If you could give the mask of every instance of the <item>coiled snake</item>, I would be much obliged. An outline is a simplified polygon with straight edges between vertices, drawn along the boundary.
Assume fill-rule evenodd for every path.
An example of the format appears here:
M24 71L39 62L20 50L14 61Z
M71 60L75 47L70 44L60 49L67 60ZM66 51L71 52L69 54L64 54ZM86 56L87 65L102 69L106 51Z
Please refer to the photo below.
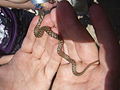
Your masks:
M49 26L44 26L40 27L40 25L42 21L44 16L42 15L44 14L39 14L40 18L37 25L36 26L34 30L34 33L35 37L39 38L42 37L43 33L44 35L44 31L50 36L58 40L59 40L57 50L58 55L59 55L63 58L67 60L68 62L72 64L72 71L74 75L79 76L83 74L90 66L98 62L100 61L98 60L97 60L89 64L85 67L86 68L82 70L84 71L78 72L77 73L76 67L76 63L74 59L73 59L62 51L63 46L64 42L64 41L61 36L53 32Z

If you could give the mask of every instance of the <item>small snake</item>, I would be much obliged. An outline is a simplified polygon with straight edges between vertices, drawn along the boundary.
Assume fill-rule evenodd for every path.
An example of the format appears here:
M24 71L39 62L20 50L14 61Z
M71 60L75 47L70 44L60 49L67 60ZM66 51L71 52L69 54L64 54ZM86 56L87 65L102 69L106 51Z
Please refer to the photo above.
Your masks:
M36 26L34 30L34 33L35 37L39 38L42 37L43 33L44 35L44 31L50 36L58 40L59 40L57 50L58 55L65 59L70 63L72 64L72 71L74 75L79 76L83 74L84 74L85 71L92 65L98 62L100 61L98 60L97 60L89 64L85 67L86 68L82 70L84 71L78 72L77 73L76 67L76 63L74 59L73 59L62 51L63 46L64 42L64 41L61 36L55 33L50 29L52 28L48 26L44 26L40 27L40 25L43 19L43 15L42 17L41 14L39 14L40 18L37 25Z

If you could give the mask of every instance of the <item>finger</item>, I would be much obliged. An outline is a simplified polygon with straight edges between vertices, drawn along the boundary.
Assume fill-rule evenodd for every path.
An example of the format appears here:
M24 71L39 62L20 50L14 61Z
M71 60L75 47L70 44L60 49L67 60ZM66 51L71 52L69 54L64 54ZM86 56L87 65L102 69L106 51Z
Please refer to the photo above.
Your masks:
M49 35L45 32L45 36L49 36L48 37L46 41L46 42L45 50L43 50L49 54L49 55L53 55L52 54L55 48L56 52L57 50L58 49L54 47L57 47L58 45L58 39L56 38L54 38ZM53 20L51 19L53 19L55 15L54 14L50 14L54 12L51 12L48 17L47 15L41 25L43 26L47 26L51 27L51 31L57 34L59 33L58 30L53 22ZM58 56L58 55L57 54L57 56ZM43 58L43 60L44 60L44 59Z
M54 75L56 72L60 63L61 59L61 57L57 54L58 40L55 39L50 36L49 35L48 39L45 51L47 52L49 56L50 56L45 68L45 73L46 75L50 75L50 79L53 75L54 77ZM56 28L52 28L53 33L54 32L57 32L57 29ZM44 59L43 58L43 60L44 60Z
M103 8L99 5L95 4L91 6L90 9L89 13L90 13L92 23L93 23L94 28L95 28L99 43L100 43L100 57L103 63L104 62L105 64L106 60L105 62L106 59L113 60L117 60L119 55L115 52L118 52L119 49L118 40L117 40L113 30L109 21L106 15L105 14ZM110 64L110 61L109 62Z
M26 36L23 42L21 50L25 51L23 52L28 52L28 53L32 52L33 46L35 41L34 30L35 27L38 21L39 17L37 15L32 21L30 25Z
M54 48L57 46L58 40L57 40L50 36L48 36L48 37L45 44L43 56L42 54L41 59L42 57L41 62L45 62L43 63L47 65L48 61L51 59L51 55L52 55L54 49L56 49L57 52L57 48ZM52 30L53 32L53 29L50 30ZM47 60L45 59L48 58ZM47 36L47 35L46 34L46 36ZM54 31L55 29L56 30L55 28Z
M52 10L50 14L51 14L51 19L57 29L59 29L58 26L57 22L56 24L57 20L57 16L56 18L57 15L56 12L56 8L52 9ZM68 49L65 43L64 46L64 51L67 55L68 53ZM68 62L64 59L63 58L62 64L63 64L70 63ZM55 32L59 34L61 33L57 30L54 30L54 32ZM58 32L56 32L56 31L57 31ZM59 41L59 40L58 39L58 41Z
M7 56L2 56L0 59L0 65L3 65L10 62L14 55L5 55Z
M93 39L91 37L86 30L79 22L77 18L73 9L68 2L64 1L63 1L59 3L56 11L56 19L57 17L56 21L57 19L56 23L58 24L58 28L63 37L68 43L66 43L68 47L70 56L71 56L75 55L71 52L74 52L74 50L78 51L75 56L79 56L83 61L84 59L84 62L89 63L92 61L99 59L98 58L98 51ZM76 49L75 47L75 49L71 49L70 43L72 40L75 44ZM72 47L74 47L73 45Z
M47 76L48 75L50 76L48 78L52 80L52 78L56 72L60 63L61 59L61 57L57 54L58 40L57 39L52 37L49 35L47 35L48 37L46 41L46 43L43 55L42 54L40 63L44 63L44 72ZM49 18L45 17L46 18L44 23L44 20L42 24L43 25L52 27L51 28L51 29L53 32L58 34L58 30L57 29L52 22L52 20L49 21L51 22L47 22L45 21L49 19L54 16L51 16L54 14L50 14L50 17Z
M46 44L48 36L45 31L43 35L43 36L39 38L38 39L37 37L34 45L32 54L37 58L40 58L42 54L46 47ZM48 16L47 14L41 24L41 28L43 26L46 26L53 27L53 23L51 21L49 13Z
M61 61L61 57L57 54L57 46L53 46L51 56L49 61L48 62L48 63L45 68L45 73L46 75L50 75L51 80L52 78L55 74L56 73Z

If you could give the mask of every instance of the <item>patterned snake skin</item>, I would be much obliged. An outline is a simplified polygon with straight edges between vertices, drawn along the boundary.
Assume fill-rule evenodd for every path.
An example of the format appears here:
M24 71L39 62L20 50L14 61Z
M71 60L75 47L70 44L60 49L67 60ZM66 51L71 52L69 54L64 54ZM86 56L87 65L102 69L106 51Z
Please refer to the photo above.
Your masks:
M98 60L97 60L89 64L85 67L86 68L82 70L84 71L78 72L77 72L76 68L76 64L75 60L74 60L69 56L62 51L63 46L64 42L64 41L61 36L53 32L49 26L44 26L40 27L40 25L43 19L43 15L42 18L39 19L38 23L35 28L34 33L35 37L39 38L42 37L43 33L44 35L44 31L50 36L58 40L59 40L57 50L58 55L59 55L63 58L67 60L68 62L72 64L72 71L74 75L79 76L83 74L84 74L85 71L92 65L100 61Z

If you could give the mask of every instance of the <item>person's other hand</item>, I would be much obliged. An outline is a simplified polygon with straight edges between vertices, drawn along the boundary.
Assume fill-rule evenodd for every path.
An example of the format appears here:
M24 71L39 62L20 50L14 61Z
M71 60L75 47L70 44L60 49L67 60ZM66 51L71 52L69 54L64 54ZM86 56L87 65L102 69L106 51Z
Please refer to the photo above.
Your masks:
M0 0L0 6L7 7L15 8L28 9L34 9L35 7L31 2L30 0ZM53 4L46 2L45 5L46 3L45 7L46 5L45 9L50 9L55 6L56 6L56 3Z
M5 0L7 1L15 3L24 3L29 1L31 0Z
M34 8L34 6L31 2L30 0L0 0L0 6L7 7L18 8L25 9L29 9Z
M47 90L49 89L53 78L55 74L56 73L61 60L61 58L57 53L56 48L57 50L57 45L58 41L53 38L52 38L45 33L41 38L35 38L34 33L34 29L38 21L38 16L34 18L30 26L26 37L25 38L21 48L18 52L14 55L9 63L0 67L0 90ZM55 29L53 22L52 24L51 14L47 14L49 15L46 15L42 23L42 26L49 26L53 29L52 30L56 31L56 27Z
M99 51L97 48L94 41L83 26L80 23L77 19L76 15L75 15L73 10L69 3L62 1L64 2L60 2L54 12L52 12L56 14L56 19L55 17L54 22L56 26L59 30L62 35L64 40L65 40L64 51L72 58L76 61L77 65L77 71L81 71L90 63L96 60L100 60L100 65L92 65L83 75L79 76L75 76L72 72L72 65L64 59L62 61L59 69L58 70L55 80L52 87L52 90L118 90L119 84L119 75L120 77L119 70L120 64L119 62L120 58L119 53L120 55L120 48L118 42L110 24L107 18L104 13L103 9L99 5L93 4L90 8L89 12L91 19L92 22L96 32L99 44Z

